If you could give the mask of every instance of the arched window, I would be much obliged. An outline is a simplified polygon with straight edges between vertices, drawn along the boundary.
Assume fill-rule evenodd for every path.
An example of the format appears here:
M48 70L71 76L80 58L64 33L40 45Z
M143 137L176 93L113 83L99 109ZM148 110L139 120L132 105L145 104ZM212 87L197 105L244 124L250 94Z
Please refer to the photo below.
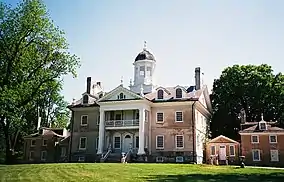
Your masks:
M121 93L120 92L119 99L124 99L124 95L125 94Z
M84 95L83 98L83 104L88 104L88 95Z
M182 98L182 89L178 88L176 90L176 98Z
M157 99L163 99L164 97L164 91L162 90L158 90L157 95Z

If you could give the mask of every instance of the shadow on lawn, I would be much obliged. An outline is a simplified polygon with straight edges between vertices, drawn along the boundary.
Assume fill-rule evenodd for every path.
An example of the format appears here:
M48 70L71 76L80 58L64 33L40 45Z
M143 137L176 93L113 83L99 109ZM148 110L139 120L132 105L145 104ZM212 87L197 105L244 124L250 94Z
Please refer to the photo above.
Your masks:
M231 182L243 181L254 182L284 182L284 173L271 173L269 174L198 174L178 175L155 175L146 177L145 181L154 182L197 182L195 181L202 182Z

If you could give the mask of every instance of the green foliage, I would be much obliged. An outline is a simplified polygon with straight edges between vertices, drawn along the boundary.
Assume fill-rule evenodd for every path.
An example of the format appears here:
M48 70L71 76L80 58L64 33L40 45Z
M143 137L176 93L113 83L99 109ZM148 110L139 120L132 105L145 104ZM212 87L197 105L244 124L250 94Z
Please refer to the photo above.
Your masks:
M60 80L62 76L70 73L76 76L75 70L79 65L78 58L68 52L68 45L64 36L64 32L54 25L47 13L45 6L41 0L22 0L14 9L0 2L0 123L5 137L7 153L12 147L10 140L13 134L17 136L20 131L24 131L25 127L29 126L30 122L37 122L33 117L37 117L37 107L39 107L42 115L44 113L46 121L50 121L55 124L64 123L68 114L62 108L66 105L59 93L61 86Z
M225 134L234 138L236 138L240 125L240 120L238 119L241 109L245 110L247 118L247 122L256 121L260 120L261 113L264 113L264 120L276 120L283 124L284 120L284 75L280 73L275 75L271 67L265 64L259 66L251 65L236 65L224 69L219 79L214 80L212 96L212 103L214 111L214 115L212 121L212 127L215 136L221 134Z

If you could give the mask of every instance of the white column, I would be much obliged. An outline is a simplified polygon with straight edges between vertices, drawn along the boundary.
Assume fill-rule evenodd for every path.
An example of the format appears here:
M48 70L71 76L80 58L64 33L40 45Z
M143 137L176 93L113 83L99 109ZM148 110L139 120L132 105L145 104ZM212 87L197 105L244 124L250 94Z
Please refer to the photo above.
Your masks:
M100 109L100 116L99 131L99 141L97 154L102 154L103 152L104 145L105 131L105 121L104 123L105 111L102 109Z
M145 110L144 108L140 108L139 111L139 144L138 155L142 155L145 154L145 149L144 151L145 145L144 141L145 133L144 135L145 125Z

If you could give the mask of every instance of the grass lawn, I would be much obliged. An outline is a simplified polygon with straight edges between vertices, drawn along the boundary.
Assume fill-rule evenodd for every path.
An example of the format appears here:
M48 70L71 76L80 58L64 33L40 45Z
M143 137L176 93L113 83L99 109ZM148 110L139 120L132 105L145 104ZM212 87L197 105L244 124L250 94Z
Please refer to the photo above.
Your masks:
M176 182L180 181L183 182L187 181L192 182L203 182L207 181L216 182L254 181L265 182L284 182L284 170L247 168L243 169L235 167L221 166L196 165L174 164L112 164L108 163L86 164L70 164L40 164L1 166L0 164L0 182L30 182L28 181L36 182L51 181L60 182L64 181L85 182L89 181L102 182L129 182L131 181L136 182L143 181L162 182L169 181Z

